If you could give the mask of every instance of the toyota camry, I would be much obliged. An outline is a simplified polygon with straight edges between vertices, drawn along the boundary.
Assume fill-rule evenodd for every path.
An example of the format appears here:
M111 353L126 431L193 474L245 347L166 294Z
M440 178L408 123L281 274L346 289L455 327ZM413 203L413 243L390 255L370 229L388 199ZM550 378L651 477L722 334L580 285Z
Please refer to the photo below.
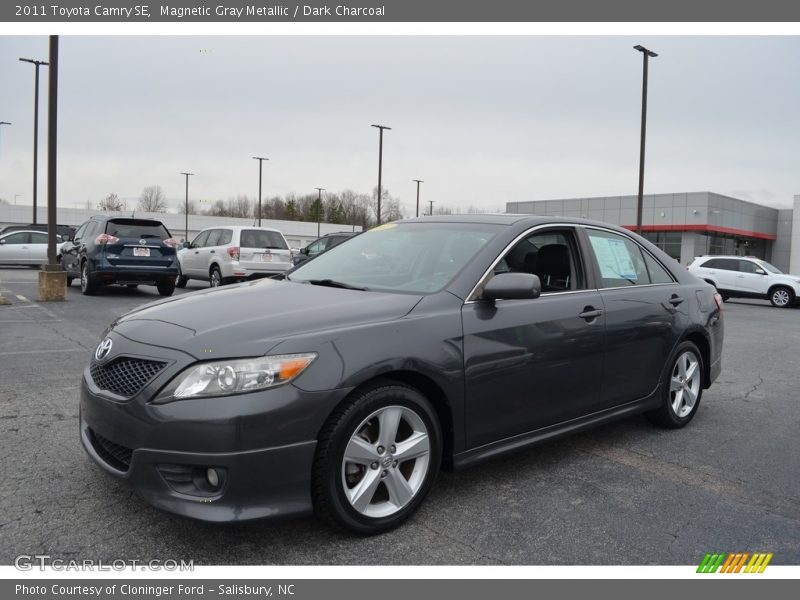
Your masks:
M457 469L640 412L658 426L679 429L697 414L702 394L720 374L723 327L720 295L660 250L626 229L586 220L507 215L472 215L413 219L378 226L293 269L281 280L267 279L195 292L146 305L117 319L108 328L82 375L79 434L87 454L106 472L131 484L147 501L164 510L207 521L227 522L312 512L355 533L372 534L395 527L411 516L424 500L441 469Z

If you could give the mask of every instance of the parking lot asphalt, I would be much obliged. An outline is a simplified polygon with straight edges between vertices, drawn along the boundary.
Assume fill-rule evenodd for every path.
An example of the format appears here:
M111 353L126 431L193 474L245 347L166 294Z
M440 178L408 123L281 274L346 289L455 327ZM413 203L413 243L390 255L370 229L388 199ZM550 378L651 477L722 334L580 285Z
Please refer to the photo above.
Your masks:
M159 296L154 288L108 288L94 297L82 297L76 282L68 290L66 303L35 303L37 272L29 269L0 268L0 292L13 302L0 308L0 564L11 564L18 554L47 554L64 560L169 559L194 560L194 564L362 564L366 565L435 564L655 564L678 565L698 564L706 552L774 552L773 564L800 564L800 390L797 354L800 343L800 309L776 309L761 301L732 301L725 304L726 336L721 377L704 395L697 416L686 429L661 431L639 416L455 473L443 473L421 510L404 527L380 536L364 539L334 530L312 517L231 525L203 524L153 509L123 484L105 475L85 455L78 438L78 391L80 374L106 325L117 316ZM192 281L180 294L207 287Z

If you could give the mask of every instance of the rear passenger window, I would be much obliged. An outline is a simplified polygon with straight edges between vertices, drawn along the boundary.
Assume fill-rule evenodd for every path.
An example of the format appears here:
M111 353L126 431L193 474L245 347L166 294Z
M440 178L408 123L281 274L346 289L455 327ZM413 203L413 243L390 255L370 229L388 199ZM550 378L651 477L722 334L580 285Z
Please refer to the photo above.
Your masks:
M35 232L30 234L31 236L31 243L36 244L48 244L48 234Z
M600 274L602 287L607 288L644 285L652 283L642 250L638 245L627 237L609 232L594 230L586 230Z
M650 282L653 284L668 283L673 283L674 279L670 273L656 260L651 255L646 252L643 252L646 266L650 277Z
M220 239L222 230L216 229L210 232L205 246L211 247L220 245Z
M221 232L220 238L217 245L226 245L230 244L232 237L232 230L222 229Z

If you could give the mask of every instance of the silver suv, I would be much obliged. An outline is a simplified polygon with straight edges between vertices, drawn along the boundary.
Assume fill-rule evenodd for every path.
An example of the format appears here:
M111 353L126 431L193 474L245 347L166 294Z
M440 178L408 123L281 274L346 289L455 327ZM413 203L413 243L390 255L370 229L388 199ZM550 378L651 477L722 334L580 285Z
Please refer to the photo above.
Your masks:
M285 272L292 266L291 253L288 243L281 232L276 229L238 226L226 226L205 229L179 251L178 258L180 271L176 286L184 288L188 279L195 279L209 281L212 288L228 283L269 276Z
M775 306L780 308L792 306L800 296L800 277L796 275L787 275L766 261L753 257L731 256L702 256L694 259L687 268L692 274L715 286L725 301L731 297L767 299Z

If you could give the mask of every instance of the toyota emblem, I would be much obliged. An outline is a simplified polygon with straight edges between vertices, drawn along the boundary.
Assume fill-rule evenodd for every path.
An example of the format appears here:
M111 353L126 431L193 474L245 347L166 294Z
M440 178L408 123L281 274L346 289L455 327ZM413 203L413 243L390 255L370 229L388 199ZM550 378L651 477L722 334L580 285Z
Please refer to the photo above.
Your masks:
M105 338L98 346L95 353L95 360L100 361L107 357L111 350L113 342L110 338Z

